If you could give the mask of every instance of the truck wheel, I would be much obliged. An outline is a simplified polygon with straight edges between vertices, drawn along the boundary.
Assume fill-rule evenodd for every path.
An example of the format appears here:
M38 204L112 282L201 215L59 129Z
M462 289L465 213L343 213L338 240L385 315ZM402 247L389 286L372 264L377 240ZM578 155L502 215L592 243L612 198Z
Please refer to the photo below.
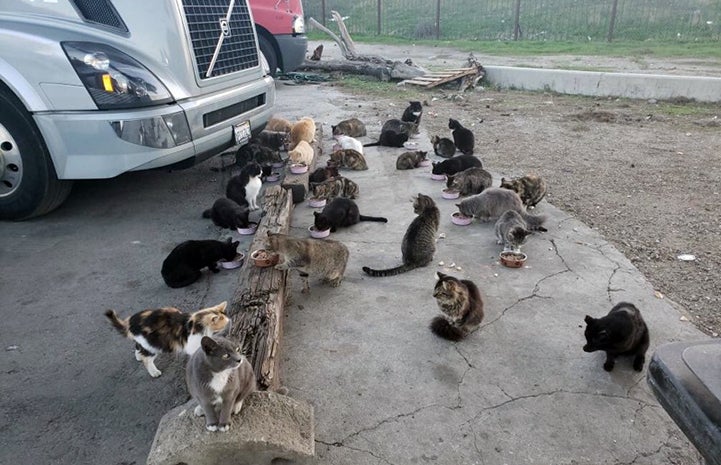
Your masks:
M278 58L276 54L272 42L263 35L258 34L258 38L260 51L262 52L268 62L272 77L276 77L278 66Z
M0 220L22 220L47 213L58 207L69 195L72 185L72 181L62 181L58 179L49 153L40 133L30 115L19 100L0 87L0 163Z

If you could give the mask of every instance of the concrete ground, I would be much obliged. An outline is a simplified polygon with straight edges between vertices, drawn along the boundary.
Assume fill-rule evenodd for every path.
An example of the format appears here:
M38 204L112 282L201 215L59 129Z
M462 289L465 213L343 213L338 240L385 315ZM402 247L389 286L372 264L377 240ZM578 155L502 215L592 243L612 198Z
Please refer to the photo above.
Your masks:
M524 249L529 256L526 268L511 270L500 265L492 224L453 225L449 220L455 203L441 198L442 183L429 179L430 167L397 172L394 159L403 149L367 148L368 171L344 173L361 187L358 202L362 214L389 217L389 224L364 222L330 236L347 244L351 254L343 285L334 289L312 281L310 295L300 294L301 281L294 275L283 344L284 382L292 395L315 405L318 464L411 464L429 462L440 464L616 464L699 463L699 455L651 395L643 373L633 372L628 359L620 359L612 373L602 370L604 353L583 353L584 315L603 316L619 301L631 301L640 308L651 331L651 350L665 342L704 339L704 335L678 319L682 316L668 301L657 298L651 286L630 262L594 231L544 201L536 210L549 216L547 233L532 235ZM432 292L438 271L475 281L485 299L485 318L480 329L460 343L451 343L436 337L428 329L429 320L439 313ZM362 273L361 266L390 267L400 263L400 241L413 216L410 198L419 192L433 196L442 213L434 265L395 277L369 278ZM364 119L365 102L328 88L310 85L281 89L279 96L285 117L309 114L327 125L355 115ZM294 212L292 234L305 238L314 210L302 204ZM304 107L304 97L320 96L312 108ZM422 147L430 149L426 133L417 137ZM368 141L380 130L370 123Z

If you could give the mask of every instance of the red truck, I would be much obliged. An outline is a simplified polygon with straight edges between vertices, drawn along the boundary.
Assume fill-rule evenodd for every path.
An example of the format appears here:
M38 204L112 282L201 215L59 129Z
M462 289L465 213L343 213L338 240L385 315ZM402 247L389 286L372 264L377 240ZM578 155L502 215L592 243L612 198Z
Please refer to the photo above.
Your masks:
M304 60L307 47L307 41L302 4L301 0L249 0L257 32L259 47L268 62L272 75L275 75L278 69L285 73L297 69Z

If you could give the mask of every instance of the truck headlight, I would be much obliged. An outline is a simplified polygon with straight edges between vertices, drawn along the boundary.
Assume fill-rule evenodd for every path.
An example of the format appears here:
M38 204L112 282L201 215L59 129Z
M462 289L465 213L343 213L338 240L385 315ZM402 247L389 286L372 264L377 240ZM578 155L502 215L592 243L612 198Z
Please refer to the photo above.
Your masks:
M177 112L168 115L158 116L143 119L110 121L110 124L118 137L128 142L139 145L156 148L171 148L191 141L191 134L184 112Z
M114 48L104 44L85 42L62 42L61 44L73 67L98 107L103 110L145 107L172 102L173 98L163 84L146 68L137 61L126 54Z
M296 16L293 18L292 27L292 32L294 35L299 34L304 34L305 32L305 27L304 18L301 16Z

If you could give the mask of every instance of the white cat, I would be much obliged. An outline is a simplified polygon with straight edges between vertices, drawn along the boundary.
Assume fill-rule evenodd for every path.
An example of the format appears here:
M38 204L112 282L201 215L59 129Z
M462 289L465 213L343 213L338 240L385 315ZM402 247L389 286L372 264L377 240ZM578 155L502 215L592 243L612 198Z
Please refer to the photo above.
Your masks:
M340 134L334 136L334 137L338 143L337 145L340 146L340 150L351 149L355 150L363 155L363 144L355 138ZM334 146L334 152L336 149Z

